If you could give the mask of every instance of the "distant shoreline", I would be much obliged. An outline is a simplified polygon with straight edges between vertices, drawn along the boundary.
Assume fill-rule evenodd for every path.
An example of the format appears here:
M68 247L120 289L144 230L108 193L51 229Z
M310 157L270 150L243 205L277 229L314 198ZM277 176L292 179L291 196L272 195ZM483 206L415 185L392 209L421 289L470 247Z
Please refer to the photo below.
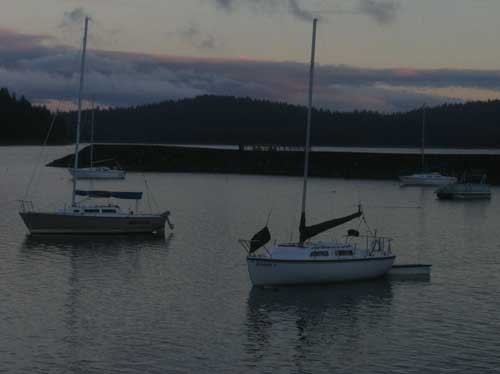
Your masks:
M301 176L303 172L303 154L301 150L278 151L271 148L258 150L244 148L234 149L207 148L175 145L121 144L95 144L94 149L94 160L108 160L102 166L120 166L128 171L161 172L220 173ZM310 176L370 179L396 179L401 175L412 174L420 170L420 153L388 153L362 152L351 149L344 150L317 151L311 152ZM485 172L492 184L500 184L500 150L495 153L471 154L428 154L425 159L431 170L459 176L465 171ZM61 167L72 167L73 155L70 154L51 162L46 166ZM89 166L90 147L86 145L80 152L81 167Z
M311 149L314 152L368 153L379 154L415 154L421 155L421 148L401 146L399 147L375 146L366 147L366 146L333 146L312 146ZM466 148L444 147L430 147L425 149L425 155L500 155L500 148ZM108 146L122 145L131 146L150 146L173 147L187 148L239 150L240 145L230 144L186 144L164 143L114 143L104 142L102 143L95 143L95 145ZM299 146L295 146L277 145L280 151L284 148L303 151L303 147ZM252 147L269 147L269 145L243 145L248 149Z

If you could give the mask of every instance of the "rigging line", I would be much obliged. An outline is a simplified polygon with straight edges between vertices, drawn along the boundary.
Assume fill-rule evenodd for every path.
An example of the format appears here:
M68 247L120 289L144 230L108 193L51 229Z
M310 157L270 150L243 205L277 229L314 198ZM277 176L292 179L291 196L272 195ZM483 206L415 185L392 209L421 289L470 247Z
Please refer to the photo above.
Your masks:
M53 128L58 114L58 110L56 109L55 113L53 115L49 128L42 145L38 158L37 157L38 162L36 162L31 176L28 184L26 188L24 198L27 200L34 180L36 175L38 172L43 159L43 154L51 132Z
M154 212L151 204L152 202L154 206L155 205L154 198L153 198L147 182L147 180L143 172L142 174L146 190L146 199L149 209L150 213Z
M366 227L368 232L371 234L373 234L373 232L367 222L365 217L364 212L362 216L363 223L364 223Z
M266 228L269 224L270 218L273 210L272 206L269 211L266 223Z
M147 183L147 187L151 196L152 201L154 206L157 211L160 211L160 206L157 201L154 195L154 192L149 188L149 184ZM147 178L146 181L147 182Z

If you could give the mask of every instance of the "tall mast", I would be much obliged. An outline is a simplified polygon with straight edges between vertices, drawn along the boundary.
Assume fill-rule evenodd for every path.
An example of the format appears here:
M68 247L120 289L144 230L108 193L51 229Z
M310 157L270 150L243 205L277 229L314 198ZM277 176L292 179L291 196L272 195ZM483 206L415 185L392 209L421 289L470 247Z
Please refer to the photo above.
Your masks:
M424 103L422 107L422 131L421 150L421 171L424 172L425 168L425 132L426 112L426 104Z
M91 140L90 149L90 166L92 169L93 165L94 147L94 115L95 111L94 102L92 99L91 112L91 137L90 142Z
M81 58L80 77L79 87L78 102L77 127L75 147L74 168L73 183L72 202L72 206L75 206L76 202L76 193L77 175L79 152L80 131L81 119L82 99L84 78L85 66L85 59L87 39L87 34L89 18L87 16L85 19L84 28L83 45Z
M308 108L307 116L306 137L305 149L304 170L303 190L302 201L301 218L300 227L305 227L305 214L306 208L307 186L308 175L309 165L310 141L311 118L312 112L312 101L314 78L315 52L317 19L316 17L313 21L313 28L312 41L311 56L309 78Z

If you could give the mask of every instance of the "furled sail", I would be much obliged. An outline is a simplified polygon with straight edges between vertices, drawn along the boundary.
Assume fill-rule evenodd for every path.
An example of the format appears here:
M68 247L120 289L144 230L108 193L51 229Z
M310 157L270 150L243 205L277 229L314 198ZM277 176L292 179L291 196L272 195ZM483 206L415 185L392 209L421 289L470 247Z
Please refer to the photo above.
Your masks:
M300 227L299 226L300 236L300 242L303 243L308 239L317 235L332 228L336 227L359 217L363 214L360 209L359 211L353 214L347 216L334 219L310 226L306 226L305 217L304 212L301 216Z
M267 226L266 226L258 232L252 237L250 241L250 245L249 254L250 254L256 251L270 241L271 237L270 231L269 230Z
M75 194L79 196L84 196L94 198L115 198L119 199L138 200L142 198L142 192L116 192L96 190L85 191L83 190L75 190Z

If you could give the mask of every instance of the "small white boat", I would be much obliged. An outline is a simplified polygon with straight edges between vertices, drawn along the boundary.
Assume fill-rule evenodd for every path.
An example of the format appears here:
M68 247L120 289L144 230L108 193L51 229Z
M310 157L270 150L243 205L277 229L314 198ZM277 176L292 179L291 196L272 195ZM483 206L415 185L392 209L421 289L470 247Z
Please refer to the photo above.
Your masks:
M476 176L469 176L465 175L460 182L455 183L444 186L435 191L439 199L465 200L486 199L491 199L491 191L490 187L487 183L486 175Z
M422 128L421 151L421 173L417 173L410 175L404 176L400 176L399 179L401 183L401 186L440 186L445 185L456 182L457 178L450 176L446 176L441 174L437 172L432 172L428 173L424 172L425 168L425 135L426 113L426 106L425 103L422 107Z
M91 119L91 128L90 151L90 167L84 168L72 168L68 169L69 173L76 179L125 179L126 171L121 169L106 167L108 166L94 167L94 127L95 123L94 118L94 109L92 104Z
M431 173L419 173L411 175L399 177L401 185L408 186L439 186L457 182L457 178L449 176L445 176L436 172Z
M345 243L338 243L308 242L309 239L325 231L343 224L362 216L361 208L355 213L310 226L306 226L306 205L310 144L310 137L316 30L317 20L313 21L313 31L309 85L309 96L307 122L301 218L299 227L300 239L299 243L277 244L268 248L266 244L270 241L271 235L267 225L253 236L251 240L240 240L240 244L247 250L247 263L250 280L254 286L271 286L328 283L351 281L378 278L384 276L391 268L396 258L391 249L391 239L378 236L374 234L360 237L358 230L350 230ZM366 239L366 245L354 241L363 241L362 237Z
M373 250L363 248L351 243L313 243L307 242L300 244L281 244L275 245L258 255L249 254L247 258L248 269L251 281L254 286L270 286L285 285L331 283L378 278L386 274L392 267L396 257L391 251L389 238L373 236L369 238Z
M103 166L105 167L97 167L81 168L75 169L73 168L69 169L70 174L75 178L80 179L124 179L126 174L125 170L117 169L113 169Z

